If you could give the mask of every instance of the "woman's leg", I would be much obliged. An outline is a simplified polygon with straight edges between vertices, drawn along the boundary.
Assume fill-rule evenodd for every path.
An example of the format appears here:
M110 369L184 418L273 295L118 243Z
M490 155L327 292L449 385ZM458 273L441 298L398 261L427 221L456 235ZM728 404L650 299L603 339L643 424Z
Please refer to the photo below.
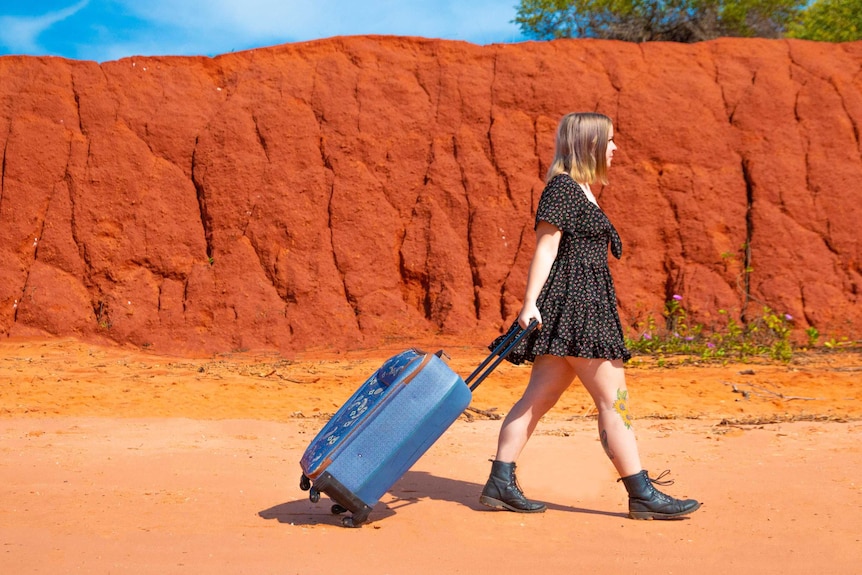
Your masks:
M522 397L507 414L500 431L496 456L497 461L512 462L516 461L542 416L555 405L558 400L574 379L575 372L565 358L547 355L536 357L533 365L529 383Z
M603 447L616 468L629 495L629 517L636 519L665 519L674 518L691 513L700 507L700 503L692 499L681 500L673 498L655 489L653 485L656 481L650 479L646 471L642 469L635 436L632 427L632 420L628 410L628 397L622 360L587 359L583 358L568 358L571 366L593 399L598 410L598 430Z
M635 434L633 430L631 417L628 411L628 393L625 381L625 373L622 360L595 359L568 357L568 362L594 401L598 412L598 431L603 448L617 470L621 477L639 473L642 469Z
M510 411L504 421L499 435L497 455L492 467L490 476L481 494L480 503L489 507L525 513L543 512L547 507L542 503L527 499L521 490L515 475L515 462L535 428L539 420L556 402L574 378L574 372L564 357L540 356L534 362L529 383L523 395Z

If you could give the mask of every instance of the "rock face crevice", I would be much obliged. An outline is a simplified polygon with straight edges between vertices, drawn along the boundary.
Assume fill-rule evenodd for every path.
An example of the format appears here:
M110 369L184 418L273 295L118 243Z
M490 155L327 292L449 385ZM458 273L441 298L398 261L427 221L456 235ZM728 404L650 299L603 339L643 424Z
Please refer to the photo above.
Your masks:
M862 43L826 44L798 41L725 39L690 45L566 40L480 47L460 42L375 36L330 39L210 57L131 58L100 64L52 58L0 56L0 336L70 336L144 346L165 352L196 353L266 348L294 351L322 347L343 349L442 334L480 342L504 329L518 312L534 244L533 221L559 118L569 111L599 111L613 117L618 147L609 186L597 187L599 202L623 237L623 260L612 262L623 322L634 335L650 316L659 320L666 299L680 293L690 321L718 327L729 317L751 320L768 307L791 316L797 332L813 326L826 335L858 338L862 329L860 219L862 215Z

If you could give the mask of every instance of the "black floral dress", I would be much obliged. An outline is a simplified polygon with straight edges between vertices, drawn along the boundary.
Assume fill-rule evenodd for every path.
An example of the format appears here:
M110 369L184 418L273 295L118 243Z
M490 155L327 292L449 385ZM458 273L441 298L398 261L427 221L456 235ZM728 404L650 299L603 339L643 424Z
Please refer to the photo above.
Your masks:
M507 359L516 364L534 360L539 355L567 356L629 360L631 355L625 345L617 308L616 294L608 265L608 244L615 258L621 258L622 246L618 233L602 210L589 200L578 184L567 174L558 174L548 183L541 196L536 216L536 228L541 220L550 223L563 231L556 258L538 298L537 305L542 316L543 327L533 332L513 349ZM506 336L501 336L490 345L492 349ZM516 320L508 332L519 329Z

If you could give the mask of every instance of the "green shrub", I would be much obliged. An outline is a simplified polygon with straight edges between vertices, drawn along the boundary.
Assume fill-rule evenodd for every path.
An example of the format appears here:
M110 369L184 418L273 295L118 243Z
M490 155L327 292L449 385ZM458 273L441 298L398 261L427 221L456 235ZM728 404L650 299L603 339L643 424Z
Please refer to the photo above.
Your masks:
M665 305L663 312L664 325L660 326L652 315L636 325L636 336L626 338L626 344L633 353L659 356L660 361L666 355L681 354L695 356L705 360L720 360L727 359L744 360L754 357L765 357L786 362L792 360L793 348L791 342L792 316L775 312L767 306L763 306L761 316L743 324L733 318L723 309L718 312L728 317L723 328L707 331L702 324L690 325L688 314L682 304L682 296L674 295ZM816 329L808 328L809 344L814 343L819 335Z

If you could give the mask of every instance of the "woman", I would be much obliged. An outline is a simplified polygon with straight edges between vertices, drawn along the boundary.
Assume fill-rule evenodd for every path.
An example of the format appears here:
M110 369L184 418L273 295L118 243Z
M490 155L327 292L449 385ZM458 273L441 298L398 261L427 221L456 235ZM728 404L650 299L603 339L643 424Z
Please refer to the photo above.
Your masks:
M521 399L514 405L503 422L492 472L479 500L485 505L517 512L543 512L546 505L526 499L515 478L515 463L541 417L551 408L577 376L588 391L598 410L598 432L603 447L629 493L629 517L636 519L673 518L693 512L701 506L696 500L677 500L658 491L641 464L627 406L627 391L623 364L631 357L625 346L617 310L615 292L607 261L608 243L614 256L620 259L622 245L617 232L598 205L589 185L598 181L607 184L607 174L616 148L610 118L596 113L571 113L562 118L557 129L555 154L536 213L536 247L529 271L523 307L512 329L524 328L534 319L540 326L506 358L516 364L530 360L533 364L529 383Z

